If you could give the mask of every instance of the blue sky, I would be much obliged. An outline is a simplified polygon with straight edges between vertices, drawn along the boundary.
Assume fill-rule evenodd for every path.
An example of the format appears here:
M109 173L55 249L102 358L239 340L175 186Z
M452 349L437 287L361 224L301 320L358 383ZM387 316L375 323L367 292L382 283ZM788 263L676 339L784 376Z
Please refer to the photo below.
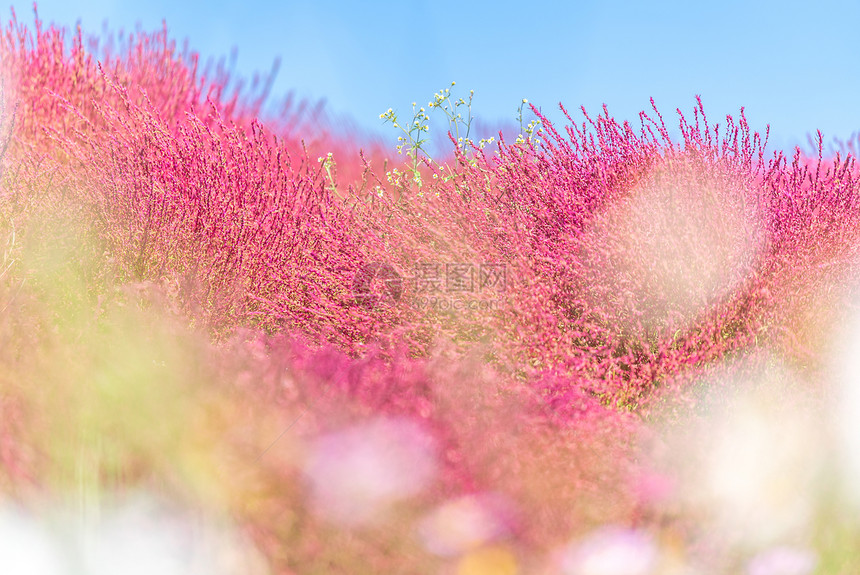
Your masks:
M240 2L151 0L141 4L106 0L42 0L38 6L42 20L72 27L79 19L85 32L99 33L106 19L111 30L133 30L138 22L147 30L159 29L163 18L176 39L186 39L205 58L227 56L233 47L238 48L237 71L244 75L268 71L277 55L282 60L273 95L281 98L291 91L298 97L326 101L326 109L335 116L395 142L397 133L380 122L378 114L391 107L406 116L414 100L425 105L435 92L456 80L461 96L475 90L474 111L479 120L490 126L514 121L520 100L527 98L556 120L559 100L572 112L582 105L596 114L604 102L616 118L635 121L653 96L664 117L674 119L675 107L689 113L700 93L712 124L744 106L752 128L763 130L769 122L774 145L784 148L806 143L806 134L820 128L828 138L846 139L860 129L860 36L855 28L860 19L860 2L820 0L816 3L786 1L742 2L736 0L643 2L596 1L566 2L540 0L487 2L438 0L429 3L406 0ZM20 20L32 23L32 2L13 2Z

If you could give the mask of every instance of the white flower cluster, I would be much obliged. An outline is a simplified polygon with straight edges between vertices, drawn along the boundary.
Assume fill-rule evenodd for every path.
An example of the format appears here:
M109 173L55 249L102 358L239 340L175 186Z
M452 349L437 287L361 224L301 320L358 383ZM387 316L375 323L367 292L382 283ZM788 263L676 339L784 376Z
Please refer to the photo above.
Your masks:
M150 497L138 496L115 507L100 509L96 519L85 520L65 509L36 514L16 506L0 504L0 573L36 575L147 575L262 575L268 572L265 562L247 541L240 541L236 534L226 527L203 523L186 513L176 513Z

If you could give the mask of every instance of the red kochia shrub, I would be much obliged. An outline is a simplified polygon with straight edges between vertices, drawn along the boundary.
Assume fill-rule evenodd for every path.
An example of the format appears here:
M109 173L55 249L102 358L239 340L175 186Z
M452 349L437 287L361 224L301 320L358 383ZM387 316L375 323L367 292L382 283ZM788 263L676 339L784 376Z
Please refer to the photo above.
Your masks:
M809 300L804 294L821 285L825 266L830 282L851 270L857 254L858 170L854 157L808 160L798 153L790 164L779 151L768 160L762 138L750 131L742 111L739 123L727 116L725 125L709 126L700 101L692 124L678 111L683 144L673 143L658 111L656 121L643 112L641 130L614 121L607 112L578 126L572 120L565 138L544 118L546 141L509 144L502 140L498 154L490 157L478 151L474 162L460 154L459 177L443 189L432 213L439 229L457 229L480 254L508 261L517 274L517 290L500 331L507 334L506 349L526 361L542 365L563 365L577 374L579 386L613 398L620 404L639 405L651 388L664 384L674 375L757 345L773 345L790 355L802 353L793 334L804 328L794 316Z
M222 335L239 326L301 331L317 343L332 342L355 356L375 340L387 348L402 338L416 355L427 355L435 339L452 339L460 346L489 345L488 357L509 371L561 369L602 400L612 405L639 405L648 391L679 370L700 366L768 337L788 346L793 326L780 326L787 308L772 303L803 297L803 286L830 257L844 262L854 241L857 169L852 158L809 162L797 155L790 165L780 153L766 160L763 143L743 119L709 127L700 103L693 124L679 117L683 144L673 143L658 112L656 121L644 113L639 131L604 114L568 126L565 138L544 118L545 142L501 143L494 156L459 157L459 173L451 181L419 190L385 186L369 165L339 161L341 172L364 173L348 193L294 137L280 138L251 118L260 102L242 105L238 95L221 102L228 80L219 76L213 84L196 75L196 58L178 55L164 33L130 39L126 54L106 56L100 70L77 33L67 57L59 30L37 26L35 38L13 19L4 36L3 65L18 91L23 120L16 128L18 147L32 158L48 152L61 162L63 187L87 207L107 244L112 263L122 278L162 282L194 318ZM416 277L416 264L493 263L505 265L510 286L490 309L420 310L405 304L417 295L414 281L405 282L403 303L372 311L356 303L353 281L368 265L383 261L406 280ZM375 179L384 196L368 201L364 194ZM735 249L751 238L749 254ZM790 273L796 285L781 293Z
M362 262L361 233L349 234L351 219L333 185L357 185L364 169L358 160L341 164L338 174L325 174L315 157L332 151L337 158L358 148L321 124L309 127L299 118L282 117L275 123L283 137L268 132L256 118L263 100L243 97L238 88L227 98L229 79L222 70L211 80L197 73L197 54L179 53L165 31L130 37L118 55L109 50L98 63L77 31L68 52L61 30L37 22L34 36L13 17L3 34L2 67L19 109L12 154L52 175L53 183L87 209L106 245L109 266L125 280L163 282L200 321L219 333L249 323L267 329L303 329L320 341L331 339L345 345L360 338L366 314L347 322L320 322L329 306L340 309L353 307L349 287ZM54 201L30 184L28 201Z

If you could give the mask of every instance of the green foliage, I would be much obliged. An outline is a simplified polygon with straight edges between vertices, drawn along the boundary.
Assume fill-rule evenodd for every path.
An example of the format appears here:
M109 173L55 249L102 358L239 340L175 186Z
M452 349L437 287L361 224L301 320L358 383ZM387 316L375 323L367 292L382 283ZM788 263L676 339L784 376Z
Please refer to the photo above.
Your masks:
M432 166L444 174L441 179L446 182L457 177L457 173L449 166L441 165L429 155L425 146L429 140L430 122L429 111L412 102L412 120L404 124L392 107L378 117L386 123L390 123L403 134L398 137L397 153L403 155L404 147L409 160L409 166L405 173L395 168L386 173L388 182L407 186L414 183L419 189L419 196L424 183L419 167L423 164ZM470 90L468 99L452 95L451 90L457 83L452 81L451 86L434 94L434 99L427 104L427 109L440 111L445 117L450 135L454 139L457 149L467 157L476 150L482 150L497 140L493 137L479 139L476 145L470 138L474 117L472 105L475 90ZM535 119L523 126L523 108L529 101L523 98L518 110L518 119L520 130L516 142L520 144L527 142L539 131L540 119ZM473 164L477 161L473 157L468 160ZM433 178L439 177L434 173Z

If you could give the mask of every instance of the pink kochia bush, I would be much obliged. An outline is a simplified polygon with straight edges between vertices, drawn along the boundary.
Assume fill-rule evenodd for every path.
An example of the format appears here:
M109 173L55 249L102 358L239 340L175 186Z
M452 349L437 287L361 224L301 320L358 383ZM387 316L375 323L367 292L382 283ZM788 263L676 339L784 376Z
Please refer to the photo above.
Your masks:
M767 397L798 419L821 417L831 387L829 337L855 282L860 211L857 165L852 155L825 157L820 135L818 157L771 153L743 116L711 126L699 101L690 119L679 111L680 141L673 141L656 106L635 127L603 113L559 130L543 117L540 136L467 152L456 143L445 174L437 163L419 167L423 185L385 177L389 161L381 149L333 132L325 117L287 108L277 119L262 113L265 94L247 94L221 70L200 73L196 54L176 50L165 29L103 46L38 22L32 32L12 16L0 45L3 84L0 193L0 490L10 501L35 508L79 494L81 517L98 517L99 503L131 490L153 490L179 504L232 522L272 572L671 573L700 568L761 573L781 561L811 571L827 537L858 540L854 524L809 513L783 514L742 541L722 514L740 496L756 499L761 475L743 468L748 490L738 490L718 472L691 480L733 458L716 456L689 470L707 440L684 431L731 424L719 419L726 409L757 434L757 390L780 390ZM484 289L426 293L455 267ZM852 572L858 548L821 557L833 573ZM827 496L790 492L802 501L830 501L843 487L828 484ZM503 282L483 286L484 270L503 271ZM799 441L791 455L802 458L809 445Z

